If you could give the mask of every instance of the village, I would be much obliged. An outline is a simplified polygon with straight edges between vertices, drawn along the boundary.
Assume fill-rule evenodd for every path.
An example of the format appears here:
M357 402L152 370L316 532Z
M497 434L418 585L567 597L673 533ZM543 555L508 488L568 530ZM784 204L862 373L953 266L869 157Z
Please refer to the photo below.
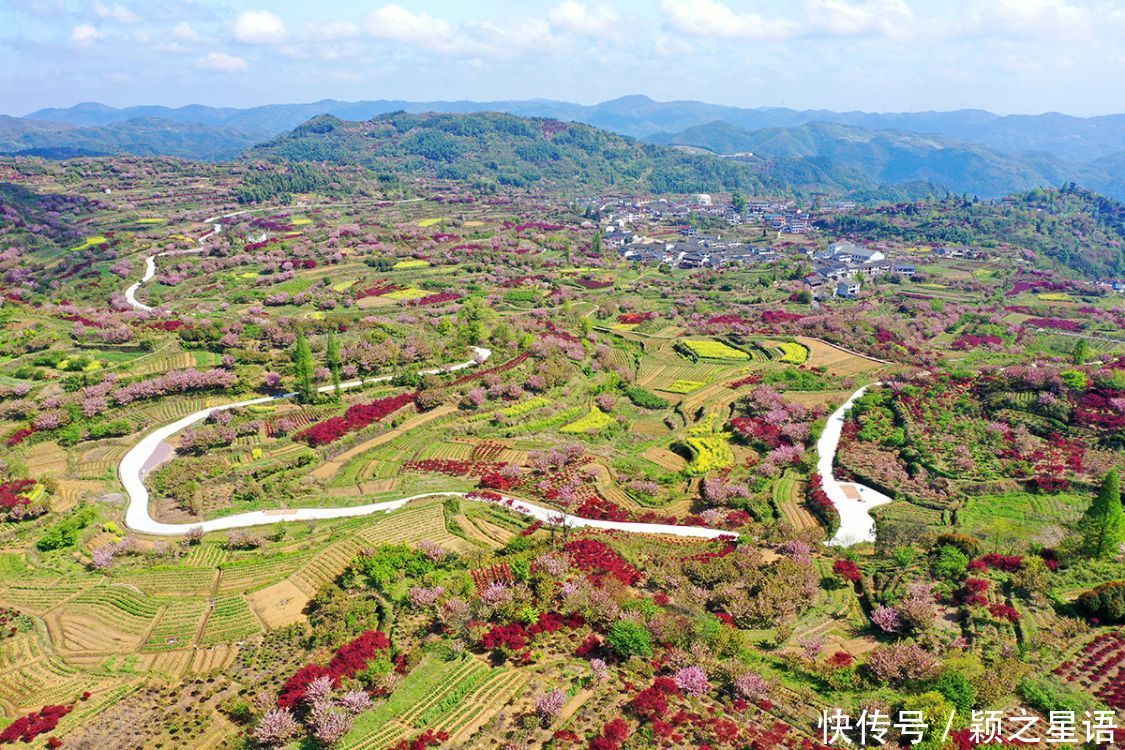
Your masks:
M605 246L617 251L620 257L630 262L653 264L678 269L719 269L798 261L811 268L802 278L814 299L838 298L851 299L860 295L865 280L880 277L915 278L918 273L916 261L885 248L867 247L846 239L831 240L826 249L815 223L819 217L856 209L853 202L833 201L804 210L793 200L747 201L736 193L728 203L717 202L708 193L685 198L610 198L596 203ZM936 257L978 259L984 255L974 248L953 246L932 248L930 252Z

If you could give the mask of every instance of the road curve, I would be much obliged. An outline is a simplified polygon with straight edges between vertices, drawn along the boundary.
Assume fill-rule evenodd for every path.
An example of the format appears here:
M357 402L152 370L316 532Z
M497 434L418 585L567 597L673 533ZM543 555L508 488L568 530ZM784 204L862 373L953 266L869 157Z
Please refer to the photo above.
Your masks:
M118 474L129 500L124 521L129 528L148 534L180 534L194 526L201 526L207 531L258 525L292 519L278 517L279 511L263 511L240 514L194 524L168 524L159 522L151 517L149 509L149 494L144 483L145 467L165 442L181 431L204 420L215 412L291 398L296 393L287 393L274 396L265 396L202 409L154 430L145 436L128 451L119 464ZM367 513L394 508L379 508L372 506L357 506L352 508L308 509L288 512L302 514L296 519L341 517L364 514L363 509L368 508ZM445 367L422 370L420 375L459 371L487 361L491 356L491 350L481 347L473 347L474 359ZM366 384L390 381L393 376L387 376L347 381L340 384L340 389L350 389ZM333 384L317 388L318 392L325 393L335 390ZM308 515L326 512L330 515Z
M414 500L436 496L470 497L467 492L442 492L417 495L396 500L349 507L284 509L248 512L194 523L172 524L157 521L150 515L150 496L144 481L147 464L150 471L157 463L154 458L163 445L176 434L204 420L215 412L294 397L294 392L274 396L265 396L203 409L154 430L146 435L129 450L119 464L118 475L128 497L124 524L133 531L153 535L180 535L196 527L208 532L266 525L280 522L354 517L395 510ZM660 534L709 539L739 536L734 532L705 527L609 521L583 518L541 506L519 498L501 495L499 504L544 523L575 528L592 528L637 533ZM249 212L244 210L206 219L213 229L199 239L200 247L191 249L158 253L145 257L145 272L141 279L126 289L125 296L129 305L138 310L150 312L153 308L135 299L139 288L156 275L155 259L162 256L203 252L204 242L222 231L220 220ZM471 360L443 368L424 370L421 374L458 371L484 362L492 355L491 350L473 346L475 356ZM341 389L355 388L366 383L390 381L391 375L363 380L354 380L340 384ZM330 392L335 386L318 387L318 392ZM487 501L477 495L470 499Z
M859 543L875 541L875 522L868 510L892 502L892 498L869 487L853 482L839 482L833 474L833 465L847 414L853 404L871 385L866 385L857 390L829 417L817 444L818 459L817 470L821 477L824 491L839 513L840 525L835 535L826 544L844 547ZM852 489L857 497L850 497Z
M204 221L212 226L211 231L198 239L199 247L180 250L157 253L145 257L145 272L141 278L125 290L125 297L128 304L135 309L142 311L150 311L154 308L137 300L136 293L144 283L148 282L155 276L156 270L155 259L159 257L200 253L205 251L204 242L222 231L220 220L247 213L250 209L246 209L209 218Z

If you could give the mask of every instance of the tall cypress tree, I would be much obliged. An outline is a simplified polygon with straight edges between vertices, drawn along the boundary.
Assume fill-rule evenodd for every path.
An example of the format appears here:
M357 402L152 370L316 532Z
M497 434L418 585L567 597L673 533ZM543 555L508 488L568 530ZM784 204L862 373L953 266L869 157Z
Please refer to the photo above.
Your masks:
M1084 549L1089 556L1100 559L1115 557L1125 539L1125 511L1122 507L1120 492L1120 478L1117 469L1112 469L1104 476L1099 492L1080 521L1080 528Z
M333 386L335 399L339 401L341 389L341 366L339 345L337 340L335 334L330 332L328 336L327 343L326 359L328 368L330 372Z
M292 351L292 357L297 384L298 399L304 403L310 403L315 399L314 376L314 367L311 349L303 330L298 329L297 338Z

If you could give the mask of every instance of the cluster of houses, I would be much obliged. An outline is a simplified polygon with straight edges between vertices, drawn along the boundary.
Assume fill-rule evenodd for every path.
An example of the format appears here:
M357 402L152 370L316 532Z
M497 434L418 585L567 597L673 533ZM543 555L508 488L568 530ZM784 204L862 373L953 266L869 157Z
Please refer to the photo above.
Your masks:
M694 235L690 237L682 237L676 242L651 242L642 241L620 246L619 253L622 258L630 261L656 263L683 269L712 268L722 268L770 261L778 257L777 251L770 247L750 245L739 241L724 240L719 236Z
M862 278L893 274L909 278L916 274L916 267L912 262L888 260L881 250L861 246L849 241L838 241L830 245L826 251L809 251L814 270L803 279L815 295L853 298L860 293Z
M810 231L812 225L810 213L800 211L793 201L749 201L741 211L728 203L715 203L709 194L698 194L689 198L660 197L642 198L609 198L590 202L590 207L595 208L601 213L604 222L620 227L651 222L686 224L691 216L721 218L730 226L737 226L745 223L764 224L779 232L801 234Z

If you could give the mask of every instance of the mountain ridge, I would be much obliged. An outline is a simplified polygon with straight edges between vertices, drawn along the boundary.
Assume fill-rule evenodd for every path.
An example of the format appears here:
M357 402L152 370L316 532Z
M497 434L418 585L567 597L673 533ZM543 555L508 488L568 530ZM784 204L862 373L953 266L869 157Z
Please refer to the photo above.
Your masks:
M349 102L329 98L309 103L261 105L247 108L211 107L195 104L177 108L143 106L119 109L96 103L83 103L70 108L49 108L30 113L27 118L86 125L105 125L111 121L160 112L167 118L276 134L289 130L318 114L332 114L345 119L365 119L399 110L415 113L501 111L522 116L538 116L577 121L637 137L676 132L718 119L746 129L797 125L819 121L877 129L897 129L920 133L932 133L1013 152L1023 152L1035 146L1068 161L1084 162L1125 150L1125 113L1082 118L1054 112L1031 115L999 115L979 109L889 113L866 112L858 110L842 112L821 109L801 110L779 107L747 108L688 100L658 101L637 93L590 105L547 99L477 101L467 100L441 100L417 102L390 99Z

